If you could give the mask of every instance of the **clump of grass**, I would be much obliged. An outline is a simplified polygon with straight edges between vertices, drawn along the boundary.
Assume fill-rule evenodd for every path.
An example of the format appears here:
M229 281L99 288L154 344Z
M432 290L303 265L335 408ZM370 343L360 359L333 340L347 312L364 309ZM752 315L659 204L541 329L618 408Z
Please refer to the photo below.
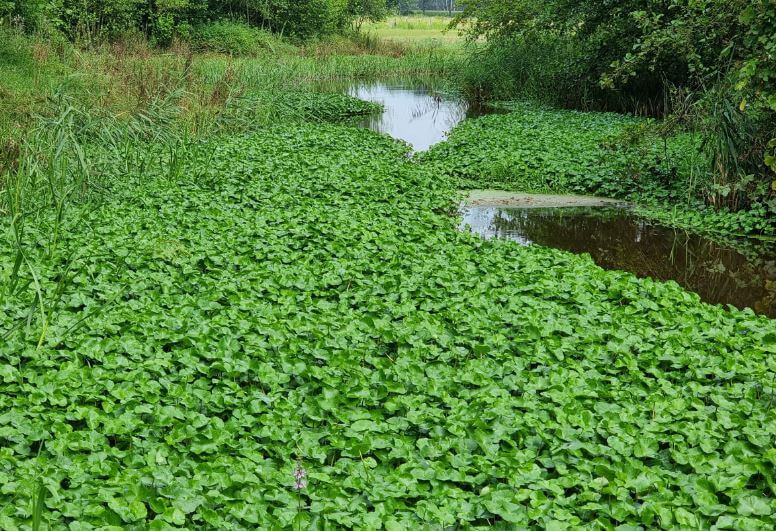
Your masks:
M294 52L296 48L271 33L241 22L223 20L208 23L196 28L193 39L196 49L200 51L213 52L239 56L255 56L269 54Z
M0 143L5 139L12 137L18 140L21 132L27 128L37 105L41 103L47 93L51 91L59 78L66 73L66 69L60 60L64 53L41 40L32 39L13 29L0 26Z

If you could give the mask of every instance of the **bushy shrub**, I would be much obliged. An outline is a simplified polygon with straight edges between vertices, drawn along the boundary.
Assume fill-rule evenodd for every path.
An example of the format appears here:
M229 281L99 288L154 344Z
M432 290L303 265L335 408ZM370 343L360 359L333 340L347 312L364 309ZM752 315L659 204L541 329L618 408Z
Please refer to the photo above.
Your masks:
M475 52L472 60L468 61L462 71L463 85L474 96L497 99L526 98L550 104L581 106L586 101L586 93L595 89L595 83L586 72L587 62L584 57L584 51L568 38L547 34L539 34L530 36L505 36L493 39L486 45Z
M279 30L282 35L291 35L299 38L336 33L349 25L351 19L347 9L348 5L347 0L298 0L287 2L282 0L278 0L274 14L270 21L275 32Z
M44 0L0 0L0 24L9 25L26 29L33 29L36 27L43 16L45 5Z
M209 23L198 26L194 33L194 43L201 50L236 55L257 55L268 52L274 52L281 48L287 48L291 46L268 32L241 22L223 20Z

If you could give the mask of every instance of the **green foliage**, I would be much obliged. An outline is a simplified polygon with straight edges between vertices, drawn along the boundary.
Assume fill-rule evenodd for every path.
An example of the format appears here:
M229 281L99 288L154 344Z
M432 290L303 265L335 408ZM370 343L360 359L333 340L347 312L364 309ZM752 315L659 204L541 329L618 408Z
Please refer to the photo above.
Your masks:
M347 8L347 12L350 18L354 20L355 31L359 31L365 21L376 22L385 18L388 12L385 0L348 0Z
M748 101L753 102L755 110L759 107L770 110L770 129L767 138L768 144L764 150L764 161L773 173L771 186L776 193L776 119L774 115L776 111L776 69L773 58L776 54L776 37L773 30L776 25L776 5L766 0L759 0L749 3L741 15L741 22L747 29L744 42L748 52L747 57L739 71L738 90L744 90L748 97L742 104L745 108Z
M555 106L584 108L597 102L602 98L601 92L590 79L592 73L586 70L586 49L578 43L564 35L545 34L496 36L484 46L472 48L470 59L462 67L459 81L467 93L476 99L493 99L497 100L512 99L517 96ZM612 102L612 106L616 107L616 102Z
M745 0L706 0L702 1L672 0L656 7L654 3L636 1L628 4L625 10L632 20L632 24L628 29L632 34L622 39L624 44L635 42L633 51L620 48L625 54L613 63L610 72L604 75L603 83L613 85L626 79L643 77L645 72L654 72L666 76L670 82L683 83L698 78L715 77L728 69L726 63L741 52L734 49L741 32L740 14L749 2ZM615 12L610 17L619 15Z
M748 244L752 245L762 241L766 242L754 256L771 256L773 252L775 225L767 210L762 204L758 204L747 210L733 211L717 209L699 202L687 204L680 203L676 204L666 203L647 202L636 206L636 211L639 216L657 221L664 225L707 235L721 244L731 248L739 248Z
M174 36L187 37L190 24L207 16L207 5L201 0L59 0L17 1L10 0L10 8L5 8L6 16L21 21L27 29L59 30L73 40L92 42L108 39L113 40L133 32L142 31L161 44L168 44ZM0 4L0 22L3 18L3 4Z
M613 142L627 126L639 123L636 119L615 114L557 111L529 104L505 104L501 107L510 111L463 122L453 130L446 142L436 145L420 158L439 171L459 179L461 185L474 188L508 188L523 191L582 191L610 195L626 196L630 191L618 180L623 177L626 162L622 151L610 152L604 144ZM632 186L638 186L640 181L634 181Z
M712 164L710 171L713 181L713 188L710 195L712 204L721 204L737 209L750 206L754 202L767 202L772 198L771 213L776 216L776 194L771 188L771 182L776 179L776 175L765 165L764 155L767 141L776 129L776 114L764 115L756 109L742 110L741 96L721 85L707 92L701 104L700 124L704 137L704 146L708 152L708 157Z
M283 35L293 35L299 37L307 37L329 34L346 28L349 22L347 8L348 0L227 0L211 7L211 13L232 17L244 17L246 22Z
M748 209L734 213L724 208L712 215L705 203L721 191L709 170L709 159L698 136L686 134L661 135L660 125L652 121L611 113L590 113L549 109L529 104L500 104L509 113L491 115L463 122L454 129L446 142L437 145L418 158L434 170L453 179L460 188L491 188L540 193L553 192L589 193L633 201L650 206L642 211L669 224L690 228L697 231L727 234L769 234L776 230L771 211L760 192L743 188L727 190L727 196L748 197ZM681 205L679 212L671 205Z
M312 36L332 34L342 30L348 26L350 19L347 10L347 0L272 0L262 16L265 22L271 30L282 35L290 35L300 38L307 38Z
M205 24L196 28L193 38L194 43L200 50L245 56L253 56L269 52L273 53L277 50L287 50L292 47L268 32L240 22L222 20Z
M350 118L376 113L382 109L379 105L361 100L340 93L316 93L312 92L283 90L275 92L254 91L230 101L219 115L211 126L219 130L233 133L239 131L254 131L257 127L272 123L313 122L347 122Z
M47 0L0 0L0 25L9 25L29 29L34 29L39 23L44 15L47 3Z
M776 121L773 66L775 12L773 1L718 0L653 2L645 0L614 2L579 0L540 2L533 0L470 0L462 2L465 10L457 22L465 22L472 37L488 37L485 48L476 49L461 79L470 92L481 98L530 98L554 105L580 109L625 110L639 115L684 117L688 110L682 105L676 108L669 94L677 90L691 94L693 122L687 129L701 133L710 164L704 170L713 186L704 199L721 209L744 210L765 208L768 216L776 214L776 175L773 166L776 160Z
M0 166L2 168L6 141L11 137L17 139L26 132L25 124L35 115L35 105L44 99L43 93L48 95L64 74L69 74L68 70L55 55L65 56L69 54L69 48L52 37L51 42L52 57L36 58L30 39L15 29L0 26Z
M339 32L347 28L352 20L377 20L385 14L385 0L230 0L222 2L209 2L205 0L34 0L30 1L0 0L0 23L11 23L31 29L53 27L74 40L93 42L118 39L134 32L142 32L157 44L167 46L176 38L188 40L194 27L224 18L234 19L249 25L278 33L303 38ZM221 33L226 29L222 27L216 29Z
M152 162L139 179L117 187L98 210L87 206L69 221L55 252L35 270L45 299L58 288L56 263L72 255L71 281L60 290L44 341L30 321L27 290L7 291L2 300L0 418L0 526L7 530L29 525L41 478L47 489L45 520L52 526L268 528L275 527L394 527L477 526L501 522L505 526L770 526L775 508L770 492L774 428L775 322L744 312L709 307L677 286L598 269L587 257L460 234L449 212L453 190L438 175L407 159L404 146L368 131L327 125L301 124L177 147L178 171ZM45 226L30 228L29 256L42 258ZM4 289L14 261L0 246L0 283ZM309 484L298 494L293 488L297 462L307 470Z
M605 87L618 87L641 98L661 96L664 82L680 84L722 71L734 52L736 38L740 38L739 16L747 2L743 0L707 0L701 1L673 0L657 3L646 0L630 0L619 2L603 2L592 0L563 0L555 2L540 2L533 0L464 0L464 12L458 19L472 22L469 27L473 35L504 36L565 35L585 49L585 69Z

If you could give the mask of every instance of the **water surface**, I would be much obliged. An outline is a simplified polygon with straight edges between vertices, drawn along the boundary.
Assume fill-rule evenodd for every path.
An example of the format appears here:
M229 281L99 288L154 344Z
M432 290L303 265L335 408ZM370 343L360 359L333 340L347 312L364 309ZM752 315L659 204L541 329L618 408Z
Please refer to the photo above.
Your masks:
M396 81L390 82L364 83L353 85L347 91L349 95L365 100L382 104L385 110L381 113L364 117L361 121L360 125L408 142L415 151L422 151L439 142L445 140L447 132L464 119L484 114L486 109L467 103L465 100L448 95L436 90L429 84Z
M578 253L589 253L596 263L604 268L630 271L638 276L664 280L674 280L685 288L698 294L705 302L728 304L741 308L748 307L759 313L776 318L776 249L754 249L745 256L737 250L719 245L706 238L665 227L638 217L627 210L616 208L513 208L494 206L472 206L464 209L462 227L469 226L471 230L488 238L494 237L510 239L525 245L535 244L562 249Z

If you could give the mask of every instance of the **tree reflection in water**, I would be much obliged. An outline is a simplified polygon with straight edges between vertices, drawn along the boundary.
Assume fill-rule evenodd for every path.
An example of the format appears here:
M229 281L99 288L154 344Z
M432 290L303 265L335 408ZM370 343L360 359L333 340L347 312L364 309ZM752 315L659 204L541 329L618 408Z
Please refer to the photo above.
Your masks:
M757 312L776 318L776 253L760 254L748 258L734 249L721 246L708 239L655 224L633 215L626 210L609 208L525 208L471 207L465 210L462 226L470 226L473 231L487 237L505 238L525 244L535 244L562 249L578 253L589 253L597 264L605 268L630 271L638 276L675 281L689 290L698 293L703 300L712 303L731 304L740 308L749 307Z
M422 83L418 81L405 80L392 83L365 83L351 86L347 92L354 97L382 104L385 108L382 113L365 117L361 120L360 125L408 142L415 151L422 151L445 139L448 132L463 119L480 115L487 111L461 99L449 97L433 90L430 83Z

